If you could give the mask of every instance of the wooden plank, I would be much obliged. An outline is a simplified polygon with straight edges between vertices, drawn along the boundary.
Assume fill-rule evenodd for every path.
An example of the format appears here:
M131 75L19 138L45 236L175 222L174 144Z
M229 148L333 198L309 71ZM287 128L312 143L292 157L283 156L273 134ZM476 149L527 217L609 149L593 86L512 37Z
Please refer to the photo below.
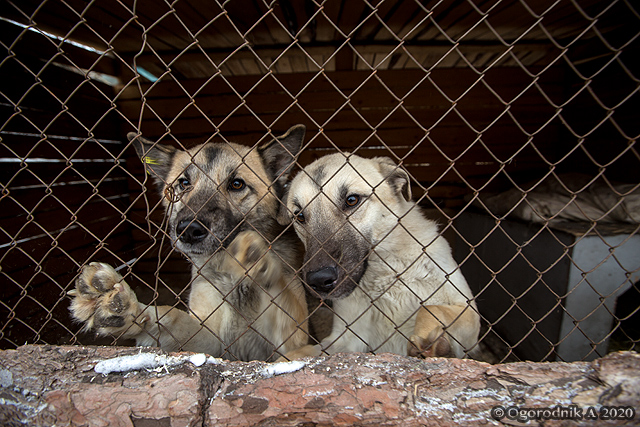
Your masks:
M44 132L49 135L72 136L71 140L67 141L63 138L54 138L64 151L72 154L64 149L72 145L70 141L93 134L99 138L108 139L118 136L116 123L122 117L111 106L103 94L98 91L103 89L111 92L111 88L98 84L89 83L73 73L50 66L40 75L42 83L37 83L33 77L17 64L9 62L7 67L3 66L0 77L6 77L11 74L13 83L5 93L14 103L20 103L16 112L11 105L0 106L0 110L7 119L2 126L0 133L3 143L23 153L29 149L21 144L25 139ZM72 90L76 90L69 99L67 94ZM84 83L79 89L72 85ZM56 94L62 98L57 99L51 94ZM92 104L92 109L86 106ZM40 150L45 145L40 144Z
M67 230L86 229L107 233L109 229L96 228L91 224L100 223L108 218L119 222L124 221L122 211L113 207L113 203L97 200L83 207L79 210L70 212L62 210L47 212L38 212L24 220L2 220L7 225L2 227L4 232L3 240L12 241L28 242L42 238L49 239L56 238L60 233L64 234Z
M66 274L71 276L62 282L60 287L66 287L78 272L80 267L90 260L100 260L110 263L116 267L132 258L131 243L131 236L125 228L120 228L110 235L109 243L99 248L97 243L88 239L82 239L82 244L66 248L60 245L53 246L50 239L46 238L34 239L28 242L23 242L5 252L6 248L2 248L4 258L3 265L10 267L5 270L6 275L14 284L14 288L34 287L36 283L47 285L41 281L31 277L38 273L45 277L55 278ZM46 251L37 251L33 249L39 244L40 249L46 249ZM79 231L72 235L76 238L82 235ZM6 294L10 296L13 291L9 290ZM74 229L66 232L71 234Z
M113 89L107 85L94 81L87 81L84 76L69 71L50 64L45 67L45 62L26 56L20 58L19 62L9 58L0 68L0 77L11 80L12 85L3 86L3 92L14 104L20 102L21 107L59 110L64 103L73 106L83 106L86 110L86 105L90 103L99 106L106 105L110 106Z
M43 3L35 0L22 0L18 6L4 8L3 12L3 16L25 25L35 25L37 28L60 37L65 37L71 40L77 41L95 48L104 50L108 47L104 43L96 34L87 27L82 25L78 25L80 18L68 5L70 2L66 4L55 2L47 2ZM31 17L31 22L27 22L26 17Z
M204 46L209 46L214 45L231 47L241 45L240 37L229 22L228 13L217 4L208 2L180 2L173 5L177 14L182 20L191 30L194 34L199 31L197 38Z
M482 136L482 142L477 141L477 135L464 126L438 126L427 134L416 127L410 129L402 128L379 129L375 134L368 130L354 130L346 128L324 129L321 134L309 128L306 139L308 146L303 153L300 162L306 164L306 159L314 158L338 149L353 151L357 146L364 155L390 155L404 157L409 151L411 158L428 158L434 154L440 156L438 149L454 157L475 143L477 151L483 144L502 160L507 161L529 139L517 127L498 123ZM226 135L230 140L250 146L265 136L264 131L258 130L233 137ZM543 152L552 150L552 145L554 126L548 126L546 131L536 137L535 143ZM133 172L132 167L138 168L140 165L134 161L128 169L140 179L144 178L140 168ZM190 146L203 141L196 139L180 138L182 144Z
M22 197L9 196L13 202L21 207L5 205L1 216L3 224L3 231L15 239L22 239L26 236L37 235L45 233L56 233L73 223L81 223L85 220L90 221L96 217L107 215L116 215L122 217L129 207L129 194L121 192L121 188L108 189L101 186L98 195L89 196L84 202L79 199L74 200L68 196L80 197L70 190L63 193L64 197L56 196L45 196L42 201L35 203ZM24 227L33 224L30 231ZM109 193L116 193L116 195L109 195Z
M21 60L31 57L41 59L43 64L52 60L57 63L73 66L114 76L116 73L114 57L78 47L68 43L63 43L32 31L25 31L23 28L0 20L0 39L5 45L10 46L13 54Z
M455 99L481 76L468 69L456 69L454 70L436 70L428 74L430 80L425 80L427 74L420 70L400 70L378 71L373 76L371 72L361 72L305 73L291 75L267 76L247 76L230 78L198 79L176 82L168 78L153 85L143 83L142 90L146 99L183 98L189 94L197 94L197 96L219 96L239 94L244 97L249 92L283 94L283 86L295 96L305 87L305 91L300 94L325 92L336 93L336 86L344 95L349 95L367 79L374 81L380 78L399 98L413 90L419 82L419 88L433 88L433 81L442 90ZM511 93L518 88L522 89L533 80L525 73L508 69L492 68L481 77L488 84ZM561 88L559 80L561 76L556 69L545 71L540 81L553 92L558 92ZM133 88L120 96L119 101L130 99L138 100L141 94Z
M63 272L69 272L68 267L58 271L59 262L47 262L49 255L57 251L81 265L86 262L88 258L95 259L94 253L108 252L115 253L120 252L124 255L130 250L131 236L125 224L120 224L121 219L115 216L97 219L92 222L85 222L84 226L101 239L100 241L96 240L81 227L71 228L56 236L54 241L50 236L37 237L27 240L20 241L16 246L0 248L0 259L2 259L4 273L23 286L30 284L31 276L25 268L40 264L46 274L54 275ZM104 247L99 244L105 239ZM74 268L74 273L78 270Z
M127 181L123 173L114 173L107 176L90 179L66 180L61 179L54 182L47 182L21 186L18 181L14 181L11 186L6 187L6 197L17 201L26 208L37 205L41 209L56 209L60 203L72 208L86 202L92 197L99 195L105 198L114 198L127 192ZM1 212L0 217L6 216L7 212Z
M121 171L117 170L122 167L125 162L119 160L117 165L115 161L110 159L99 162L95 159L72 159L68 166L66 160L42 161L35 159L31 162L27 161L22 165L16 162L7 162L0 158L0 163L3 166L0 171L0 181L8 187L14 186L37 185L44 183L55 182L71 182L80 181L84 179L94 179L112 174L113 172L116 177Z
M179 99L164 98L147 100L145 109L140 100L129 100L119 103L119 111L130 117L142 111L142 119L148 119L158 116L166 120L174 119L179 113L181 118L203 117L203 115L212 118L220 117L224 118L245 102L255 114L279 113L291 106L296 101L290 96L279 90L279 93L255 92L241 99L235 94L200 96L194 98L195 105L189 106L191 101L187 98ZM400 98L378 85L372 84L363 87L349 97L349 104L356 109L390 111L398 106ZM316 91L312 86L297 96L297 102L308 114L321 114L325 112L327 117L347 102L346 98L334 90ZM444 98L436 88L422 86L412 92L408 97L401 101L403 107L408 111L417 113L435 111L446 112L453 104ZM488 90L484 93L478 93L484 88L478 87L477 91L472 91L464 97L458 108L470 110L496 110L501 111L505 108ZM549 104L541 95L528 91L525 95L521 96L515 108L521 105L531 108Z
M136 11L130 10L121 3L114 0L107 2L93 3L87 8L83 2L70 2L71 6L45 3L34 18L43 27L65 33L78 23L80 12L87 24L76 26L70 36L106 48L105 43L109 43L120 53L139 53L142 26L150 44L158 51L163 49L173 49L172 57L194 39L192 35L213 19L220 17L197 37L199 44L205 48L233 47L242 44L241 36L231 23L243 34L251 29L247 36L254 45L279 43L288 44L293 40L285 29L286 25L279 6L270 11L261 6L246 7L240 4L226 3L224 12L218 7L195 2L189 7L183 3L159 6L144 2L136 5ZM333 2L323 6L323 11L333 23L329 23L323 14L318 20L318 39L333 41L344 37L336 36L334 24L351 36L354 42L375 38L392 39L380 30L380 20L384 20L395 29L400 25L406 25L407 19L417 14L418 9L412 2L406 2L398 6L388 2L378 5L377 15L362 23L363 19L374 11L368 5L356 3ZM433 9L435 20L454 40L484 17L466 3L453 0L439 3ZM567 37L584 27L584 20L570 4L559 3L545 17L545 28L556 36ZM517 4L511 4L493 9L489 18L500 34L513 37L519 29L527 27L534 17ZM425 22L423 31L416 31L414 38L428 40L445 39L430 20ZM465 38L464 42L474 42L473 36L481 39L495 36L486 30L484 25L479 25L473 33ZM526 35L527 39L548 39L542 28L534 26ZM546 2L532 1L529 7L542 11L548 6ZM496 2L480 2L476 6L485 11ZM400 7L397 12L389 15L386 8ZM305 15L299 12L299 26L305 21ZM144 63L156 61L150 57L140 60ZM28 10L35 9L36 3L30 1ZM359 24L363 30L350 34ZM595 2L589 1L583 7L591 6ZM126 24L123 32L114 36ZM421 11L422 17L428 12ZM133 21L134 13L138 21Z
M265 79L250 93L242 97L233 92L227 83L215 79L201 88L205 81L180 82L188 93L198 93L194 100L198 106L210 116L222 114L245 102L253 108L281 111L293 102L293 95L307 109L320 109L341 106L348 96L366 105L393 107L401 97L408 107L429 105L434 101L439 105L452 103L441 95L442 90L453 100L457 100L470 85L478 80L480 76L466 71L447 75L432 73L429 80L425 80L425 74L421 71L378 73L371 79L371 73L358 73L346 76L342 73L328 74L319 78L314 74L286 78L280 75L279 80L289 89L292 95L287 95L282 86L271 79ZM494 96L485 88L486 84L508 101L521 92L531 83L531 78L523 73L502 71L488 74L482 78L486 83L479 83L464 99L475 103L475 91L488 91L482 98L490 100L492 104L499 104ZM183 89L171 82L157 84L145 97L148 103L161 117L170 116L190 102ZM126 115L141 111L140 95L131 91L131 97L121 97L120 106ZM254 86L257 79L232 79L232 86L242 94ZM541 94L527 90L525 98L532 98L529 102L546 103ZM545 84L545 90L552 96L560 90L560 85ZM393 94L380 84L377 79L393 90ZM342 92L337 92L334 86L328 81L332 81ZM360 87L367 77L369 82ZM182 99L175 103L174 97ZM459 83L453 86L452 81ZM312 84L306 84L313 79ZM299 91L305 85L304 91ZM352 92L359 87L358 92Z
M316 40L322 42L332 41L337 38L341 40L343 38L337 36L338 31L336 29L340 15L340 11L344 6L344 2L333 1L335 2L325 2L320 5L321 13L317 15L317 19Z
M70 274L60 286L66 287L79 271L79 267L91 260L100 260L110 263L116 267L133 257L131 250L131 238L128 232L122 229L110 235L109 244L98 248L96 242L92 242L86 239L82 239L82 244L74 247L53 246L50 239L41 239L19 244L8 251L2 250L2 255L6 255L3 260L3 265L7 267L4 271L7 281L13 283L13 289L22 289L28 286L32 287L36 284L45 284L33 276L38 273L44 277L49 276L50 278L59 277L65 274ZM48 251L35 252L36 243ZM7 288L5 295L12 295L15 291ZM82 235L77 233L73 236L77 238ZM49 283L53 284L51 278Z
M437 132L459 128L474 136L468 142L473 141L479 132L485 131L486 126L498 118L498 113L480 110L472 114L465 112L464 118L477 128L471 129L454 113L449 114L439 121L440 117L435 115L412 114L412 118L403 113L387 118L388 111L369 111L365 114L359 114L352 110L342 110L328 121L326 116L311 116L318 124L310 123L308 115L294 110L282 117L278 114L262 114L258 118L271 128L279 130L284 129L295 123L305 123L310 130L319 126L329 132L358 130L367 138L375 127L378 133L387 130L396 133L404 129L419 131L424 135L424 131ZM190 139L203 141L213 136L223 135L237 141L236 135L241 136L240 142L251 141L250 135L264 136L267 128L251 114L245 115L233 115L223 121L206 118L179 119L169 124L154 120L143 121L140 130L149 138L153 139L170 131L173 136L184 143ZM531 129L538 129L539 125L523 119L521 124ZM512 123L513 132L523 134L516 126ZM358 145L363 139L354 142Z
M31 110L12 115L4 124L1 136L10 143L15 139L11 138L15 135L50 135L54 136L51 141L57 140L57 144L65 138L55 138L69 136L73 138L78 138L110 140L116 140L121 137L111 120L102 120L99 118L96 122L90 119L84 120L73 117L68 113L62 112L57 116L50 113ZM24 152L24 148L16 147L19 151ZM117 113L113 112L109 114L114 117Z
M120 157L126 146L126 138L121 139L93 138L79 136L73 136L49 134L44 139L40 134L21 132L16 132L7 129L0 132L0 138L2 138L2 146L0 146L0 157L18 157L23 158L27 156L34 158L63 159L71 157L81 159L99 159ZM0 107L0 111L4 108Z

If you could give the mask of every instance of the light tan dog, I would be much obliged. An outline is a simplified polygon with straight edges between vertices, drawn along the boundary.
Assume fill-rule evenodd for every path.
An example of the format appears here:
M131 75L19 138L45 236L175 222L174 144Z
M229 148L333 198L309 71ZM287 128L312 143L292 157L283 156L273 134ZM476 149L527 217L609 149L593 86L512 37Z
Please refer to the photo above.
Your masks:
M449 245L439 234L437 225L424 217L415 203L411 202L409 178L406 172L388 158L365 159L355 155L337 153L320 158L308 166L293 179L286 195L286 208L281 210L279 219L284 225L293 221L296 232L306 248L301 272L304 282L321 298L331 300L334 312L332 332L318 345L308 345L285 356L290 359L336 352L368 351L427 356L453 356L462 357L476 345L479 332L479 318L473 296L458 266L453 259Z
M135 294L119 274L107 264L93 263L84 267L77 280L70 309L74 318L83 323L86 330L135 339L138 345L149 346L157 345L168 351L182 349L230 359L251 360L272 360L307 343L307 310L304 288L295 274L300 264L301 248L293 232L288 233L276 222L279 200L289 173L301 148L305 133L304 125L291 127L286 134L253 149L237 144L208 143L185 151L153 143L134 134L128 136L151 175L155 177L164 197L169 234L173 245L192 263L192 278L188 312L167 306L147 306L138 302Z

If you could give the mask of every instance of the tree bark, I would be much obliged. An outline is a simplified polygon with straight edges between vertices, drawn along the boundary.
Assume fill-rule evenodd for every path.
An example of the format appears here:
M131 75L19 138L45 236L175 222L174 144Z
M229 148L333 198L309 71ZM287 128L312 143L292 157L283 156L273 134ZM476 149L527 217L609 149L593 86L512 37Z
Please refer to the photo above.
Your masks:
M540 363L527 362L495 365L469 360L435 358L423 360L389 354L375 355L352 353L279 364L231 362L184 353L167 354L157 349L143 348L29 346L0 352L0 425L113 426L375 426L524 425L564 426L638 425L640 417L634 413L640 406L640 355L629 352L612 354L592 362ZM121 363L126 357L140 358L139 354L156 361L139 366ZM105 360L125 371L101 374L100 362ZM617 419L602 419L606 414Z

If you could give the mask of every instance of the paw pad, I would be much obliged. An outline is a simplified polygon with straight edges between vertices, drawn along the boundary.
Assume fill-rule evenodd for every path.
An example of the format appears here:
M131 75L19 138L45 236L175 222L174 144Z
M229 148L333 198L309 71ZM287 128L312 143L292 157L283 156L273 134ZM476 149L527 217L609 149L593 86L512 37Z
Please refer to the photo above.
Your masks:
M111 266L100 263L92 263L83 267L81 272L76 280L76 288L68 293L72 298L70 309L73 317L84 324L84 330L94 330L100 334L118 333L130 326L138 313L138 304L136 296L123 279Z

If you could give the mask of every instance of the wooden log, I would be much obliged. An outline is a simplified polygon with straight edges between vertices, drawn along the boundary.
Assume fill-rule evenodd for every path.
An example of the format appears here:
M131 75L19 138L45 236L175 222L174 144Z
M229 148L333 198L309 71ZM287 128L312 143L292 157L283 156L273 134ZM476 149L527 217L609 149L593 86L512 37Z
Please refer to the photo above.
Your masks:
M526 362L496 365L470 360L434 358L422 360L389 354L376 355L352 353L274 364L259 362L229 362L190 353L166 354L157 349L105 347L39 346L31 345L0 352L0 425L46 425L137 426L148 425L169 426L334 425L386 426L519 425L536 417L552 417L544 421L544 426L638 425L638 415L634 414L640 402L640 355L631 352L615 353L592 362L540 363ZM617 419L604 419L615 406Z

